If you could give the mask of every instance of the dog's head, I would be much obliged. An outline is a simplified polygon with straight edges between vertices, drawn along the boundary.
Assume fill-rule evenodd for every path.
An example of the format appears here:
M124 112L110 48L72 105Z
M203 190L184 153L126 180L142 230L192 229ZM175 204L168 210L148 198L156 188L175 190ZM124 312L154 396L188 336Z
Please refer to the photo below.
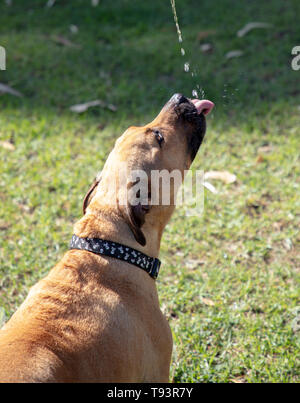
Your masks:
M206 129L206 123L205 116L214 106L212 102L205 100L191 100L180 94L175 94L166 104L156 118L150 123L141 127L129 127L116 142L114 148L110 154L102 171L101 176L97 178L84 199L84 214L87 208L104 208L104 204L117 210L130 227L137 242L144 246L146 242L144 226L156 230L159 241L163 230L174 209L177 187L183 181L184 173L190 166L195 157L204 137ZM164 176L162 172L170 174L173 179L164 188Z

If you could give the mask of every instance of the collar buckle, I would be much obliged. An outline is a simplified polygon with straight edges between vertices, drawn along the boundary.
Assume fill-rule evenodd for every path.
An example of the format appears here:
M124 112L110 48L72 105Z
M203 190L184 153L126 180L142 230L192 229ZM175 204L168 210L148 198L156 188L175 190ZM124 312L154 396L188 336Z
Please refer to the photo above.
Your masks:
M159 259L155 258L154 257L151 268L149 272L149 275L155 279L159 276L158 275L161 263Z

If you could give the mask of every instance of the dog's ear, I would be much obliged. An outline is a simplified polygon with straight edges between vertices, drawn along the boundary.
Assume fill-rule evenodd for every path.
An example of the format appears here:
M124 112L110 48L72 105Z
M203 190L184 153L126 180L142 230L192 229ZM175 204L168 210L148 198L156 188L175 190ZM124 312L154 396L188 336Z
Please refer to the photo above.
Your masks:
M125 208L125 217L124 217L133 233L134 236L137 242L143 246L147 245L146 244L146 239L141 229L141 228L145 221L145 217L147 213L148 213L150 209L150 205L143 205L140 203L134 206L131 206L128 202Z
M138 181L134 180L127 183L127 190L124 195L124 193L119 193L118 203L120 211L127 224L128 224L136 240L140 245L145 246L146 244L146 239L143 232L141 228L145 221L145 215L149 212L150 208L150 203L149 192L148 196L145 194L146 190L142 191L143 197L141 197L141 189Z
M95 194L98 185L100 181L101 180L96 178L93 183L90 187L84 198L83 205L83 214L85 214L86 210L86 209L90 203Z

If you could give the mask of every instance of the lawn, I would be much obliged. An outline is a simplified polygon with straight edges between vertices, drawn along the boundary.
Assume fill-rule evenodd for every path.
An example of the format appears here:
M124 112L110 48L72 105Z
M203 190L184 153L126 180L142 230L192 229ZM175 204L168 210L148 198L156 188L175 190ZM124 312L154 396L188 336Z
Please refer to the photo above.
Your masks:
M0 82L24 94L20 97L5 93L0 94L0 316L8 318L24 299L32 285L46 274L67 250L73 225L81 216L82 200L95 175L102 167L115 140L128 126L148 123L175 91L191 97L193 88L217 105L209 118L205 141L193 165L194 169L228 171L236 175L237 180L229 185L217 180L211 181L218 191L217 195L205 190L205 209L201 216L187 218L179 206L164 234L161 250L162 270L157 282L161 306L171 325L174 343L170 382L300 382L299 211L300 70L291 69L291 49L300 43L299 0L242 1L234 0L177 0L177 12L184 42L179 43L169 0L126 0L102 1L94 8L89 0L57 0L52 7L46 7L47 0L0 2L0 45L6 49L6 71L0 71ZM80 115L69 110L70 106L95 99L117 106L117 112L105 107L93 107ZM254 29L241 38L236 34L246 23L255 21L271 24L268 28ZM232 49L242 51L241 57L225 58ZM184 72L184 62L190 62L190 72ZM210 50L203 53L203 44L209 43ZM185 49L185 57L180 52L181 46Z

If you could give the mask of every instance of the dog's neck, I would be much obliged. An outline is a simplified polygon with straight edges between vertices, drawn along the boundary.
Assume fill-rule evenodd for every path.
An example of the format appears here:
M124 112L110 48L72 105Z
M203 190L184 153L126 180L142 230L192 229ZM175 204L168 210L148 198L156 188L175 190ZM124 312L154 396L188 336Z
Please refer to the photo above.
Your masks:
M158 257L160 246L161 232L151 225L146 222L142 228L146 238L146 245L142 246L136 241L130 228L123 218L113 210L103 210L99 209L90 211L89 209L86 214L74 225L74 233L78 236L84 238L88 237L93 238L99 238L117 242L138 250L151 257Z

